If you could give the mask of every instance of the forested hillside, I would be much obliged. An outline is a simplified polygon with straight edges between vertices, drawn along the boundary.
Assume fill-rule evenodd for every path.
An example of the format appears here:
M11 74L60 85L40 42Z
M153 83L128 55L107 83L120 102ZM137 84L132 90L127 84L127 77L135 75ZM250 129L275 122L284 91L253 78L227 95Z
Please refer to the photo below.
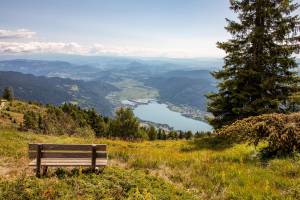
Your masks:
M23 73L28 74L32 74L38 76L56 77L65 78L77 79L84 80L90 80L98 77L101 70L91 66L87 65L80 65L72 64L68 62L60 61L51 61L35 60L18 59L14 60L8 60L0 61L0 71L14 71Z
M208 70L196 70L190 71L178 70L176 71L171 71L163 74L159 76L152 77L145 80L145 84L152 87L158 89L160 97L159 98L163 101L171 102L176 105L187 105L205 111L206 109L206 99L205 95L210 92L215 91L215 81Z
M104 98L109 92L113 91L117 91L117 88L107 83L105 83L100 80L89 82L66 79L54 77L50 78L42 76L36 76L28 74L24 74L17 72L8 72L0 71L0 92L2 92L5 87L12 87L14 91L16 98L40 102L45 104L49 103L52 104L59 105L65 102L72 102L87 108L94 108L101 113L105 115L111 115L113 110L111 103Z

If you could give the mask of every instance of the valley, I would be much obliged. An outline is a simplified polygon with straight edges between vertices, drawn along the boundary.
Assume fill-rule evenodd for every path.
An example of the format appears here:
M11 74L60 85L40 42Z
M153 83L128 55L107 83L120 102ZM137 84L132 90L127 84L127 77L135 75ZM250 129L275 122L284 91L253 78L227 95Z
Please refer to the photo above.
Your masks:
M132 58L110 57L95 57L73 56L63 57L57 56L61 61L54 60L50 57L40 60L27 59L7 60L0 61L0 90L7 86L11 86L14 88L16 97L32 101L37 101L45 104L50 103L57 105L67 102L71 102L79 105L85 108L95 108L97 111L106 116L112 116L117 109L123 106L135 108L144 103L138 100L154 100L160 103L167 105L170 110L181 114L186 117L205 122L210 113L206 112L206 99L205 95L216 90L216 82L210 74L210 72L219 68L222 63L217 60L178 60L174 59L154 60L145 60ZM146 123L161 127L160 123L150 122L146 121ZM136 102L132 104L127 102Z
M207 67L199 65L195 65L191 62L172 60L163 61L155 60L142 60L129 58L107 57L100 57L96 60L82 61L79 63L73 58L74 64L64 60L60 61L21 59L0 61L0 75L2 78L0 84L1 91L7 86L13 87L16 97L27 100L40 102L45 104L50 103L57 105L67 102L71 102L79 105L85 108L94 108L102 114L106 116L112 116L119 107L126 106L134 108L138 105L143 103L139 102L135 105L126 105L123 101L137 101L141 99L149 99L157 101L167 105L169 109L181 114L186 117L204 121L208 114L206 111L206 100L205 95L215 89L215 83L209 72L209 68L217 68L213 62L207 63Z
M133 101L140 99L155 99L159 97L159 94L157 90L153 88L145 86L142 82L136 80L130 79L125 79L118 82L112 82L110 83L119 89L120 90L111 93L107 95L107 99L108 99L112 102L113 102L116 107L122 106L124 105L121 101L128 100L135 100Z

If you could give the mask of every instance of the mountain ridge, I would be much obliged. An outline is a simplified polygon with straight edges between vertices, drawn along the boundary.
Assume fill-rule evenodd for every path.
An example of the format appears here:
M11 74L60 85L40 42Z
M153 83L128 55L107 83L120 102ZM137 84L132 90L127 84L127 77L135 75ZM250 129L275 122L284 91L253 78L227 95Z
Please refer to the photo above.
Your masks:
M74 80L67 78L37 76L30 74L26 74L18 72L10 71L0 71L0 91L2 92L5 87L9 86L13 88L16 97L27 100L36 101L46 104L49 103L59 105L65 102L73 102L78 104L83 107L90 108L95 107L96 110L103 114L108 116L112 115L113 108L112 104L104 97L110 92L113 91L117 91L118 89L112 85L103 82L99 80L91 82L78 80Z

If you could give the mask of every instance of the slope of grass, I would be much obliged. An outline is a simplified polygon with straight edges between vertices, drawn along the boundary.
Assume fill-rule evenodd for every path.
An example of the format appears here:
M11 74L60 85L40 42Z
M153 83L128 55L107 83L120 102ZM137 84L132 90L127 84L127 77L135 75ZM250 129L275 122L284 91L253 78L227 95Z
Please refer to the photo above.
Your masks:
M109 166L105 168L103 172L99 174L82 173L82 169L75 169L71 170L61 169L52 170L44 177L40 179L35 178L32 170L27 167L29 161L27 158L27 146L28 142L43 142L66 143L108 143L108 141L95 140L92 138L79 138L63 136L58 137L52 136L44 136L31 133L14 131L16 130L0 130L0 199L93 199L146 199L175 199L195 199L195 196L181 188L176 187L175 185L168 182L159 177L152 176L142 170L134 170L126 169L114 166Z
M43 113L46 112L46 107L41 105L36 105L38 104L24 102L24 101L15 100L12 102L6 102L3 107L3 108L0 109L0 127L13 127L17 128L22 122L23 124L23 117L26 112L30 111L39 113Z
M3 173L0 183L0 195L3 199L15 193L20 195L15 197L26 199L66 199L93 199L98 198L117 199L132 198L136 195L150 199L188 199L192 198L201 199L300 199L300 158L275 159L267 161L262 161L256 156L257 152L254 148L243 144L232 146L223 142L221 144L211 137L204 137L194 141L178 141L130 142L114 140L60 136L37 135L37 134L6 129L1 129L0 134L0 177L2 169L10 169ZM47 178L37 179L33 177L32 170L28 170L27 147L28 142L61 143L104 143L108 145L110 164L101 175L68 173L62 177L57 175L57 171L52 170Z

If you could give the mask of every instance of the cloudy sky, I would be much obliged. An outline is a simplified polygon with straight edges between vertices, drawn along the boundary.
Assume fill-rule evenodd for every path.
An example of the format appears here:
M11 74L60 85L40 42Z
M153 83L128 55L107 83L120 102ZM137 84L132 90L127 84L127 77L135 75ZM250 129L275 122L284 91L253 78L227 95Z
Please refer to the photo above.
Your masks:
M216 42L226 40L229 36L224 29L225 23L225 17L234 18L234 14L228 8L229 0L84 0L18 0L0 0L0 54L42 53L63 53L89 55L99 55L106 54L111 55L157 57L220 57L224 55L222 51L216 48Z

